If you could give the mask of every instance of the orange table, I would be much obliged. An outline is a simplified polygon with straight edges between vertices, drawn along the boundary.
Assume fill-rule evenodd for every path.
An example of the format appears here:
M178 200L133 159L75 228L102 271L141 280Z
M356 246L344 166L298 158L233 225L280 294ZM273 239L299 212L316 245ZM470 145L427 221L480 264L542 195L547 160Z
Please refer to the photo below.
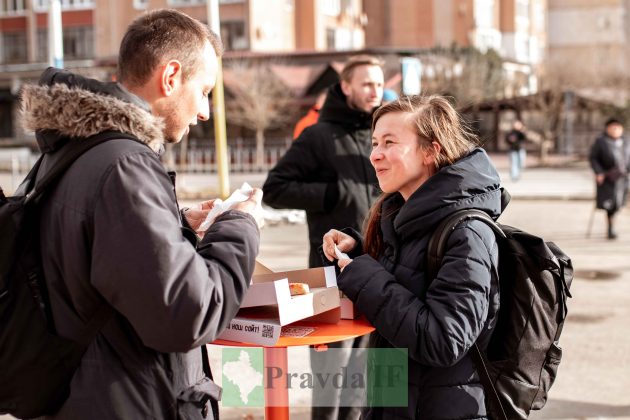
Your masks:
M306 322L297 322L290 325L295 326L313 327L317 329L307 336L299 338L289 337L280 337L274 347L263 347L263 365L278 367L284 372L288 371L287 347L312 345L324 349L326 344L362 336L374 331L374 327L364 318L354 320L341 320L336 324ZM288 385L284 375L279 387L265 388L265 419L274 420L289 420ZM226 346L251 347L261 347L259 345L223 340L216 340L211 344Z

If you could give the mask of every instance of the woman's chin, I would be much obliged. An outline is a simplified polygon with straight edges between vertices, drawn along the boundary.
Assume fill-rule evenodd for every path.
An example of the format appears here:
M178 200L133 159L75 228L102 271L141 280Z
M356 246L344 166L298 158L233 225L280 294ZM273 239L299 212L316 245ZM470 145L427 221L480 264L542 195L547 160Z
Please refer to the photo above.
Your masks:
M390 187L387 186L379 183L379 187L383 193L387 193L387 194L395 192L395 190Z

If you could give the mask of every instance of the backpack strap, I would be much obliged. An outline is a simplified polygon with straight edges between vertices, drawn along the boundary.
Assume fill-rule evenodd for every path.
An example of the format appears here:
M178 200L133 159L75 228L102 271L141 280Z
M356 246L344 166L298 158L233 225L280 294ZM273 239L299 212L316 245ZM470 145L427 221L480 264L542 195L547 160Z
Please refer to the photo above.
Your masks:
M113 139L125 139L134 140L140 142L138 138L130 134L116 131L105 131L90 137L75 141L66 141L60 150L62 156L42 177L40 181L35 185L36 176L45 154L42 154L26 177L28 181L26 196L24 202L24 206L37 206L41 198L61 177L66 170L83 154L93 147ZM104 301L89 321L85 328L76 341L86 347L112 316L114 309ZM38 281L38 264L31 257L29 275L37 276L32 281ZM52 319L52 314L46 311L51 329L55 329ZM40 282L36 286L42 287Z
M478 209L464 209L452 213L442 220L430 237L427 248L427 279L430 284L436 276L441 265L446 249L446 244L451 233L459 224L466 220L478 220L483 222L491 228L497 237L506 238L506 235L488 214ZM491 378L485 362L484 357L476 341L470 350L470 354L475 364L482 385L487 395L501 416L502 420L509 420L504 409L497 391Z
M488 225L498 237L506 238L505 234L486 212L476 209L464 209L455 212L449 215L442 220L430 237L427 248L427 268L426 272L430 283L434 279L441 265L444 254L446 250L446 245L449 237L452 232L458 225L464 221L473 219L481 221Z
M31 176L33 185L29 186L29 190L26 195L25 206L32 202L37 202L39 198L49 189L74 162L79 157L93 147L106 141L113 139L128 139L138 141L138 138L130 134L114 131L105 131L90 137L76 141L66 142L60 150L63 154L58 162L53 165L35 186L34 180L44 155L40 157L27 176L27 180Z

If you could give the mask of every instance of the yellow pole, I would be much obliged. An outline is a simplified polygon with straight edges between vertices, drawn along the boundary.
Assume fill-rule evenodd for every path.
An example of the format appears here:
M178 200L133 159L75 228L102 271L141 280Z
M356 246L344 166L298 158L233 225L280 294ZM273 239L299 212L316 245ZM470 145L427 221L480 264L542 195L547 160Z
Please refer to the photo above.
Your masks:
M219 56L218 61L218 68L216 84L212 94L213 102L213 114L215 138L215 144L217 168L217 172L219 183L219 197L223 199L227 198L230 194L229 179L229 164L227 150L227 142L225 112L224 93L222 66L222 60ZM210 27L216 34L220 36L220 26L218 0L207 0L207 8L208 20Z

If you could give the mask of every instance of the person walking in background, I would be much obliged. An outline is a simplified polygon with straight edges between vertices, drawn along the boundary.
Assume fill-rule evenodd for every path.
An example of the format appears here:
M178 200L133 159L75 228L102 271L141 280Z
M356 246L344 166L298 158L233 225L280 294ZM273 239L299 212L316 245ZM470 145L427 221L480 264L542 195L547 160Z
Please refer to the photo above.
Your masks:
M526 160L526 150L524 146L527 140L527 138L524 130L525 128L521 120L517 119L513 124L512 130L507 133L506 137L506 141L510 148L510 173L512 181L518 181L525 166Z
M617 239L617 233L614 223L615 215L622 207L626 203L628 186L628 173L630 169L630 144L623 136L623 126L619 120L612 118L605 122L605 131L595 141L590 149L589 160L595 175L596 187L596 208L606 210L608 228L607 233L608 239Z
M296 124L293 135L293 140L297 139L304 129L318 122L321 107L322 107L326 97L326 92L324 91L317 96L316 101L309 109L306 115L303 116Z
M264 202L274 208L302 209L306 211L310 246L309 267L318 267L324 264L319 251L323 234L332 228L349 226L360 230L369 209L379 196L376 174L369 161L371 146L371 126L372 112L381 104L384 80L381 61L374 57L361 55L350 58L340 74L340 81L329 89L317 124L307 127L270 172L263 186ZM332 406L344 398L343 394L321 397L319 390L314 390L314 405L321 405L321 399L326 398L328 407L312 407L313 420L340 419L357 419L360 409L345 407L337 408ZM337 367L327 365L328 362L345 365L352 356L351 348L353 340L328 346L341 346L342 360L333 361L324 354L311 353L312 368L317 372L330 372ZM354 347L362 347L364 339L359 338L354 343ZM322 393L334 393L340 390L326 389Z
M208 94L214 89L222 46L219 38L200 22L176 10L159 10L143 14L130 24L122 40L118 60L118 83L105 83L53 68L43 73L38 86L25 86L22 96L24 127L35 132L40 149L46 153L39 171L37 182L74 142L90 141L90 137L103 132L115 132L121 135L97 145L76 160L42 202L39 227L42 268L57 335L77 342L85 333L93 318L105 307L111 313L104 326L97 331L71 381L69 397L55 414L45 418L110 420L117 419L216 419L221 390L212 380L205 344L214 340L235 315L248 288L258 252L261 190L255 190L247 200L218 216L207 232L198 231L214 201L205 202L187 210L179 211L174 188L174 174L168 173L158 157L164 142L178 143L196 121L209 119Z
M442 265L434 279L427 279L427 243L436 226L446 217L459 210L472 208L484 211L495 220L501 215L501 192L499 175L474 135L469 134L458 114L445 98L438 96L405 96L379 108L374 115L372 160L383 194L371 210L363 238L356 232L329 231L323 238L323 251L330 262L335 259L335 246L354 259L339 259L338 264L342 271L337 280L340 288L376 328L370 339L370 347L408 349L408 407L370 407L365 410L363 419L488 419L483 390L469 351L476 342L485 351L496 322L499 306L497 267L498 261L498 246L492 229L482 221L471 219L458 224L448 239ZM374 378L379 372L368 372Z

